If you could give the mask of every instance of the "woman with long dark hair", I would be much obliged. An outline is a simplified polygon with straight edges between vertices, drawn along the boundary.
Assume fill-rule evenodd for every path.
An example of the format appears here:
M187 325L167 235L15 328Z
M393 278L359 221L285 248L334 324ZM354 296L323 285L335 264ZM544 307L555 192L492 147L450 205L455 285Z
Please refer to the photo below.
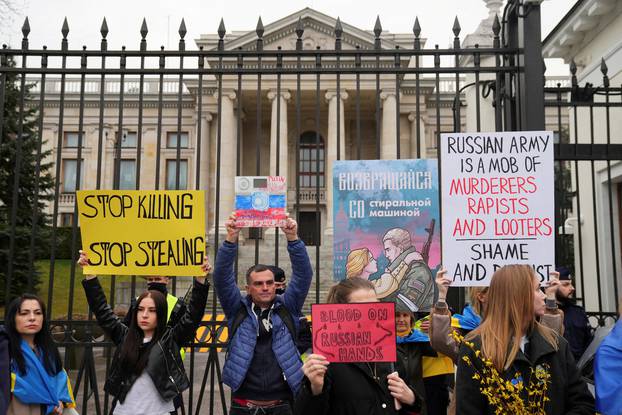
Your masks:
M302 368L305 375L302 388L296 400L294 413L302 415L348 415L403 414L418 413L422 406L422 397L415 392L415 388L405 382L405 373L400 361L397 362L397 373L390 363L369 362L365 363L328 363L324 356L312 353L306 360ZM357 303L378 301L374 286L370 281L360 278L350 278L342 281L331 288L327 298L327 303Z
M493 275L489 289L486 313L480 326L469 333L461 344L457 363L456 394L456 414L481 414L504 413L556 415L567 414L594 414L594 401L579 373L567 342L555 331L541 324L537 319L545 314L545 295L540 289L540 282L530 265L510 265L498 269Z
M130 318L129 326L125 325L112 311L106 300L103 290L96 276L87 275L83 285L90 308L94 313L98 322L117 347L104 389L115 398L113 413L117 415L164 415L175 411L173 399L190 386L184 369L179 347L193 339L195 332L203 317L209 288L209 284L204 277L195 277L190 301L183 315L174 325L167 325L167 303L163 293L153 290L147 291L140 295ZM88 264L87 255L80 250L79 265L84 266ZM206 275L210 272L211 267L206 260L202 268Z
M5 319L5 329L9 339L9 351L11 370L11 400L7 414L15 415L62 414L65 408L76 407L67 375L63 368L58 350L51 336L45 314L45 305L39 297L31 294L24 294L10 302Z

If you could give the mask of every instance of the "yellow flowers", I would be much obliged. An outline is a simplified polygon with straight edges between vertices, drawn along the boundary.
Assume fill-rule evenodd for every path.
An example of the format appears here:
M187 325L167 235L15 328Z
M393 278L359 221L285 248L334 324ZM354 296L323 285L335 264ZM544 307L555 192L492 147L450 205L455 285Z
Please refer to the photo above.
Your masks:
M463 361L475 371L472 379L479 381L481 394L486 397L489 404L496 414L535 415L546 415L544 404L551 400L546 396L550 381L550 367L546 364L538 365L535 369L531 368L528 378L525 380L520 372L516 372L512 378L508 380L509 373L499 373L490 360L485 358L480 350L476 348L473 342L465 341L463 336L454 331L450 334L456 342L464 344L471 350L479 363L475 364L468 355L462 356Z

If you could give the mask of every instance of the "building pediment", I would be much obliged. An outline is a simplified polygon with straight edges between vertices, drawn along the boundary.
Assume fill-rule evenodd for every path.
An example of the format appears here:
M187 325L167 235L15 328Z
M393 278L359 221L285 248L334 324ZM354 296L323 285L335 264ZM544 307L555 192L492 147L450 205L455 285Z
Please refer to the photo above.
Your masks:
M333 49L335 42L334 30L337 19L319 12L310 8L306 8L264 26L263 45L264 50L276 50L279 46L284 50L294 50L297 38L296 29L300 20L305 31L302 36L304 50L323 49ZM354 49L358 46L362 49L373 49L375 35L372 30L364 30L342 22L343 33L342 38L342 49ZM257 49L257 35L255 29L249 31L235 32L225 35L224 42L225 50L235 50L239 49L252 51ZM382 47L388 49L393 49L397 46L404 48L412 48L414 41L414 34L392 34L383 30L381 35ZM217 46L218 34L208 34L196 39L197 46L203 46L205 50L214 50Z

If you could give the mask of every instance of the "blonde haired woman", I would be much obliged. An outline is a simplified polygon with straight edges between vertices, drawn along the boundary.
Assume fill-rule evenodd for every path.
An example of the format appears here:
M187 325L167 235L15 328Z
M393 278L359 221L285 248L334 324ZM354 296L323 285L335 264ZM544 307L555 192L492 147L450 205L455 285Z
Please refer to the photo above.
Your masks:
M458 415L495 413L495 407L490 404L492 398L500 397L502 392L498 388L487 392L493 395L489 397L480 389L481 384L475 375L484 368L482 359L488 359L502 378L509 382L524 382L525 389L545 391L544 413L548 415L575 414L594 414L594 401L579 373L567 342L555 332L539 323L536 318L545 314L545 294L539 289L539 281L529 265L511 265L500 268L493 274L488 294L486 315L479 327L471 332L465 339L472 345L464 344L460 345L456 384L456 411ZM536 370L545 369L550 376L545 386L529 374ZM522 396L524 403L529 397Z
M369 279L369 276L378 271L377 262L368 248L360 248L351 251L348 255L346 265L346 278L358 278Z

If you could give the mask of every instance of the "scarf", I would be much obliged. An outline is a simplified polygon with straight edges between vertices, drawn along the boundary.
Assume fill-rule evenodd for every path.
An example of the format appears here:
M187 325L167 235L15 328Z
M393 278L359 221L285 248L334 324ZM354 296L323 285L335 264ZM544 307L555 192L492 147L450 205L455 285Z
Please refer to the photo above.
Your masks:
M427 334L426 334L420 330L421 324L423 319L417 321L414 326L411 330L404 333L397 333L397 337L396 340L397 344L405 343L422 342L429 342L429 338Z
M454 314L452 317L452 327L459 328L464 330L469 331L473 330L479 326L481 322L481 316L477 315L471 306L467 305L464 309L462 314Z
M46 413L52 412L54 407L58 406L59 401L66 403L74 403L69 382L66 372L62 369L55 375L50 375L46 370L43 364L44 356L37 356L27 343L22 339L20 347L24 357L26 372L25 374L21 374L16 365L12 364L14 383L13 396L17 397L23 404L31 404L46 405Z

